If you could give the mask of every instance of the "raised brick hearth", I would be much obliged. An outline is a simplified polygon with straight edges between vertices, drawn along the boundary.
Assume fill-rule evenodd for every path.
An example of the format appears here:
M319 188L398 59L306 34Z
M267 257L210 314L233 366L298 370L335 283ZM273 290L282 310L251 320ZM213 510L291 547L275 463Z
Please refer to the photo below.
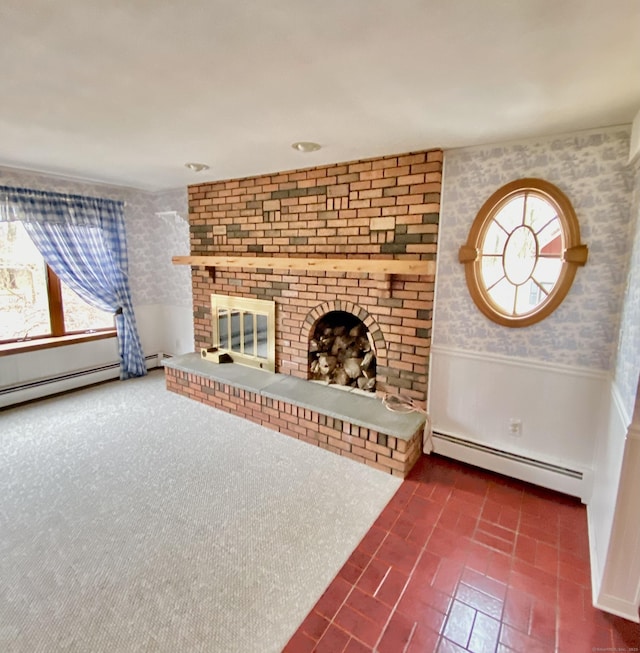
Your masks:
M203 360L195 353L165 362L166 383L168 389L200 402L239 416L317 446L403 478L408 474L421 452L424 417L418 413L408 414L393 414L380 407L378 400L372 397L356 396L333 387L318 386L292 377L234 365L217 365ZM309 391L309 383L316 393Z
M435 150L239 179L189 186L191 255L297 257L367 259L433 260L436 256L443 152ZM426 401L428 364L431 336L434 279L432 275L389 275L360 272L327 272L293 269L193 267L195 350L212 346L211 294L219 294L276 301L276 372L307 380L309 372L308 349L314 326L320 317L331 310L349 311L361 319L376 339L376 395L401 394L423 405ZM261 410L276 427L278 409L266 405Z

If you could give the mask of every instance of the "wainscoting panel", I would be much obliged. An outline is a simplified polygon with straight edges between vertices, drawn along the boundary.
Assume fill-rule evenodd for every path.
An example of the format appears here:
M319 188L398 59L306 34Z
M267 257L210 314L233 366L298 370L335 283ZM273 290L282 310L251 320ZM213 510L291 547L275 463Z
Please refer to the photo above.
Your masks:
M593 487L587 510L591 561L592 586L595 600L599 593L606 562L616 505L627 428L630 420L623 409L615 384L611 383L607 396L607 403L604 409L605 425L598 437L595 448L593 470Z
M178 355L194 351L194 337L193 314L191 303L188 307L166 304L143 304L135 307L136 319L144 352L155 352L159 351L173 355Z
M457 459L579 497L586 503L591 494L592 466L596 437L601 425L603 404L608 388L608 375L604 372L444 347L432 346L429 400L429 409L433 427L435 451Z
M119 377L118 350L116 337L3 356L0 365L0 408ZM193 351L193 316L191 307L162 304L140 304L135 306L135 314L139 333L148 368L159 366L160 353L174 355Z
M640 494L640 428L635 424L629 425L632 419L626 413L615 383L611 383L606 416L606 427L600 435L594 458L594 478L592 495L587 508L589 531L593 602L596 607L638 622L638 606L640 602L640 522L637 509L637 498Z
M634 423L629 429L625 440L622 464L612 529L607 552L606 562L597 594L594 590L594 604L600 608L636 622L640 622L640 519L638 515L637 502L640 495L640 425Z
M49 396L101 382L119 378L120 370L119 362L112 361L90 367L60 371L38 378L21 382L16 382L8 386L0 387L0 409L25 402ZM159 367L163 355L160 353L145 356L147 369ZM64 347L44 351L60 352Z

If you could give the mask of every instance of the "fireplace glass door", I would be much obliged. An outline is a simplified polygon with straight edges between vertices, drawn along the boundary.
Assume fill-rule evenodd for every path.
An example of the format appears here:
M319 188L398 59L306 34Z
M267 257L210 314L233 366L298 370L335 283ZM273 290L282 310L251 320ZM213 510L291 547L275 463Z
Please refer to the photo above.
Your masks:
M265 300L249 299L219 295L211 295L213 331L213 344L221 351L228 353L235 362L262 368L271 371L275 371L275 302Z

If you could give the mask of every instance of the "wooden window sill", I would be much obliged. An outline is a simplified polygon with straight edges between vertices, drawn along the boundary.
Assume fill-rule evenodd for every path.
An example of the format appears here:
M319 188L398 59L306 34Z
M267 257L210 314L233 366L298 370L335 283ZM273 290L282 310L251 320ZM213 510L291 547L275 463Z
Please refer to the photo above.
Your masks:
M39 338L0 344L0 357L15 354L75 344L116 337L116 329L111 330L99 331L88 333L72 334L63 336Z

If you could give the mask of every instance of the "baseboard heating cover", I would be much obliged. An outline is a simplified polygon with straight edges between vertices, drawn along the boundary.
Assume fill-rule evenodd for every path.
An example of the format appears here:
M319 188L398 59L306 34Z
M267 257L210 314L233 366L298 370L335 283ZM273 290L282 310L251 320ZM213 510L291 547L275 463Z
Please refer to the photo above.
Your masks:
M434 430L433 437L434 452L496 472L580 498L585 502L590 493L587 486L590 475L580 470L544 461L531 457L500 449Z
M55 375L0 388L0 407L65 391L94 383L119 377L120 364L115 362L89 368ZM161 353L144 356L148 369L160 366L160 361L163 356Z

